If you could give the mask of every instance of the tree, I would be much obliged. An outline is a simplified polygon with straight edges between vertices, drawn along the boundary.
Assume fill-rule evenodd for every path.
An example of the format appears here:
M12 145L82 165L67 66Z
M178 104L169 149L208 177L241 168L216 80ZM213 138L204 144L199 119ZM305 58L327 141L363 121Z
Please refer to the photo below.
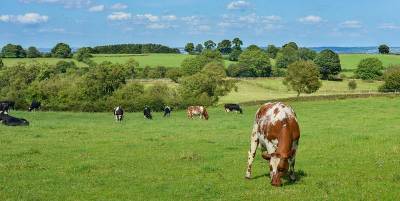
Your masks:
M351 80L348 82L348 86L349 90L355 90L357 88L357 84L355 80Z
M187 43L184 49L186 49L184 50L190 54L193 54L194 48L194 44L192 43Z
M182 72L180 68L168 68L166 73L166 77L170 79L176 83L178 83L179 78L182 77L183 73L182 75Z
M281 68L286 68L292 63L299 60L299 56L297 50L290 46L285 46L287 47L283 47L279 52L276 57L276 67Z
M270 58L275 59L280 49L277 47L273 45L268 45L268 46L266 50L267 53Z
M319 80L319 72L318 67L314 62L310 61L296 61L288 66L287 73L287 75L283 82L288 88L293 90L297 92L297 96L299 96L301 92L302 93L306 93L308 94L316 92L321 86L321 82Z
M299 58L302 60L314 60L317 55L317 52L308 48L299 48L298 51Z
M315 63L319 66L321 75L322 75L322 79L326 79L325 80L329 78L329 75L337 75L341 72L341 67L339 55L331 50L327 49L325 49L318 54L314 60Z
M11 44L7 44L7 45L3 47L1 52L1 56L5 58L22 58L26 57L26 53L22 46L18 45Z
M237 37L233 39L232 41L233 47L233 49L240 50L241 50L241 45L242 47L243 43L240 39L240 38Z
M139 66L139 63L133 58L131 58L127 60L123 66L123 67L125 70L128 78L133 79L135 78L137 73L136 74L136 70Z
M87 47L82 47L84 48L79 48L75 54L74 53L74 58L79 61L85 61L91 58L92 57L91 50L91 49Z
M238 59L240 55L242 52L242 50L238 49L232 49L234 50L230 53L229 58L230 61L238 61Z
M202 44L197 44L195 48L195 50L198 54L202 53L202 52L204 48Z
M69 45L64 43L58 43L51 51L53 57L62 58L69 58L73 55L71 53L71 49Z
M252 72L253 76L262 77L267 77L271 76L271 72L272 66L270 62L270 59L265 52L264 52L260 49L247 49L241 54L240 55L238 61L239 65L244 66L248 68L250 72Z
M375 79L380 76L382 76L383 65L381 61L379 59L375 58L366 58L362 60L361 60L357 67L356 74L358 77L364 80L371 80Z
M387 44L383 44L379 46L378 49L380 54L389 54L390 52L390 50L389 46L385 45Z
M41 57L41 52L40 54L39 50L35 47L32 46L28 48L26 52L26 57L31 58L36 58Z
M226 55L224 54L227 54L231 53L232 49L232 44L230 40L223 40L219 43L218 44L217 48L222 54Z
M1 58L0 59L0 71L4 66L4 64Z
M290 42L288 43L283 45L282 48L288 47L292 47L293 49L298 50L298 45L294 42Z
M211 40L207 40L209 41L204 42L204 45L205 49L211 50L211 49L215 48L216 44Z
M379 87L379 91L384 92L399 92L400 90L400 67L398 64L397 66L393 66L387 69L384 74L384 83L383 85Z
M248 50L263 50L261 48L256 45L253 44L249 46L245 49Z
M221 53L218 51L208 50L204 50L201 54L194 57L189 57L183 60L181 64L182 71L184 75L192 75L202 70L205 65L210 62L215 61L222 63L223 63L223 59Z

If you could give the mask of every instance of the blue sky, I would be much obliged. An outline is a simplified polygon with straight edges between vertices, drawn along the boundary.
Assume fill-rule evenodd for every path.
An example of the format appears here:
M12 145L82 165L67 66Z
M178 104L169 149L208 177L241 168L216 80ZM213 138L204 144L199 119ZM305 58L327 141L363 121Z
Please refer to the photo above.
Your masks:
M271 44L281 45L288 41L296 41L302 46L374 46L382 43L386 43L392 46L400 46L400 16L397 12L400 8L400 1L396 0L285 0L154 0L119 0L115 1L95 0L2 0L0 8L0 45L11 43L16 43L24 46L51 47L58 42L65 42L74 47L121 43L159 43L175 47L182 47L188 42L199 43L209 39L217 41L239 37L248 45L253 44L264 46Z

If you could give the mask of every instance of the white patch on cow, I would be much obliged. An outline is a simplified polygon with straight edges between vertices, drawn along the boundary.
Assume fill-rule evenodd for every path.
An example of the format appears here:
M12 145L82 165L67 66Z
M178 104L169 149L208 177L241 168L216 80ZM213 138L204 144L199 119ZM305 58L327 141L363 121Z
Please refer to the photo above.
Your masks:
M272 173L275 174L277 173L277 169L280 162L280 158L278 157L273 156L272 158L271 156L270 163L270 164L272 168Z

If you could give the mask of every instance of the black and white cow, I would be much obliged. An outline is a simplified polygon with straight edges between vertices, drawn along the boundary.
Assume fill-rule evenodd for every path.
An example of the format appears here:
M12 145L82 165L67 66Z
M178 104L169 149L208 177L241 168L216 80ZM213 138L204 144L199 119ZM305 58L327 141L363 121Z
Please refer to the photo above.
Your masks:
M9 112L10 109L15 109L15 102L13 101L0 101L0 113L1 111L8 112Z
M34 100L34 102L33 100L29 108L27 109L31 112L33 110L39 109L41 106L41 102L37 101Z
M152 119L151 110L148 106L145 106L143 113L144 113L144 118L151 119Z
M124 120L123 119L124 111L122 108L123 107L117 106L119 107L114 108L114 115L117 122L120 121Z
M169 117L171 113L172 109L168 106L167 105L164 109L164 117Z
M237 111L241 113L242 114L243 112L240 106L241 105L235 104L225 104L224 107L226 112Z
M18 118L11 116L3 112L0 112L0 120L2 123L3 124L9 126L29 126L29 122L26 119Z

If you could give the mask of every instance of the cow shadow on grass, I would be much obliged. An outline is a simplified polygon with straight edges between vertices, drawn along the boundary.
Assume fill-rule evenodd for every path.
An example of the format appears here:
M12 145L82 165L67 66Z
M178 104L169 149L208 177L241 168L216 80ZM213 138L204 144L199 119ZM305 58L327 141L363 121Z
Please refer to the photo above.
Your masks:
M287 181L283 183L285 184L283 185L292 185L298 183L303 178L308 176L306 172L302 170L297 170L296 172L295 170L296 179L295 181L291 181L289 178L287 174L282 178L285 180ZM255 176L251 179L267 178L268 179L270 178L269 173L264 173L266 174L257 175L259 176Z

